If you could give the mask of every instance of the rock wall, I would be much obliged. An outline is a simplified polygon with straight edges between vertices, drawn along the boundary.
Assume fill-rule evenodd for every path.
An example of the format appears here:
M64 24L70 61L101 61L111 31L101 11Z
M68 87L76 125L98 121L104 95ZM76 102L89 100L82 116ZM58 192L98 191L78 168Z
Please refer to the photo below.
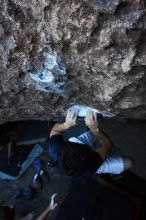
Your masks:
M146 118L146 2L143 0L22 0L1 0L0 5L1 14L0 37L0 123L7 121L34 119L42 120L56 118L63 115L63 107L69 104L73 103L90 106L99 110L132 118Z

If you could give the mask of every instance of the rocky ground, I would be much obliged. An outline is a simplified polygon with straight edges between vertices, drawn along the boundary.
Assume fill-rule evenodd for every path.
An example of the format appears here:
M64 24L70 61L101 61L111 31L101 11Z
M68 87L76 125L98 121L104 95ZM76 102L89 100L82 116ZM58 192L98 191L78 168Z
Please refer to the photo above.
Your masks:
M100 123L100 127L110 136L116 146L120 148L121 154L127 156L132 157L135 163L133 168L132 172L138 179L136 183L133 180L132 185L126 183L124 189L129 187L128 192L132 190L134 195L141 199L143 197L146 205L146 198L144 198L146 194L144 187L146 185L140 183L139 179L146 181L146 174L145 170L146 160L146 135L145 137L146 129L146 123L141 121L142 122L136 121L119 121L112 119L101 119ZM31 184L35 173L33 166L31 166L25 174L18 181L14 181L0 180L0 200L5 200L8 204L12 204L16 206L16 212L24 211L30 208L35 211L36 215L39 215L49 203L49 198L54 192L58 192L58 196L57 201L61 201L64 196L65 196L67 192L69 187L68 182L60 172L54 167L46 166L46 170L50 177L50 182L43 184L43 189L39 190L37 196L32 200L28 201L23 199L21 200L15 200L14 195L15 191L20 187L26 186ZM42 144L44 151L42 157L45 162L50 161L48 154L48 144ZM77 132L75 127L70 133L66 133L66 138L72 136L76 136L75 132ZM55 218L56 210L48 220L54 220ZM78 132L82 132L83 124L78 127ZM145 217L140 219L141 220L145 220ZM145 214L145 206L143 209ZM121 181L123 178L121 176Z
M0 200L4 200L7 204L15 206L16 216L23 215L24 213L28 213L28 211L34 211L35 215L36 216L40 215L40 213L46 209L50 202L51 195L52 195L57 192L58 194L56 198L57 203L61 203L61 202L65 196L68 190L68 182L58 171L55 167L50 167L46 165L45 168L49 176L49 182L45 183L43 183L43 188L38 190L37 189L37 193L32 200L28 200L24 197L19 199L15 199L14 196L17 189L32 185L34 175L36 172L34 169L33 164L24 175L18 180L8 181L10 180L1 180L0 183ZM43 143L44 152L42 156L43 161L47 162L48 161L49 161L47 150L47 145ZM49 220L54 220L58 208L50 215Z

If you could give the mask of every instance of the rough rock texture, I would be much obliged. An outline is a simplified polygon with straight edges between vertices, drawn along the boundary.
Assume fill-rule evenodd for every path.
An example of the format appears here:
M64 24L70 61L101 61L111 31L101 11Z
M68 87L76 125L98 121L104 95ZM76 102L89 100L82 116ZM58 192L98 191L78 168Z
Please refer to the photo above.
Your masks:
M143 0L22 0L0 0L0 6L1 12L0 39L0 122L8 121L32 119L49 119L60 117L63 113L63 107L71 103L76 103L90 106L100 110L132 118L146 118L146 2Z

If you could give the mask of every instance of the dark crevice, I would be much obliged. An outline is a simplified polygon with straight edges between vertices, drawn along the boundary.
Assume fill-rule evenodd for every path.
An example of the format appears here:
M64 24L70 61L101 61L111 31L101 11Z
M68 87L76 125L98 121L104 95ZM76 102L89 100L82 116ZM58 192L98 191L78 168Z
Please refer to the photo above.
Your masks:
M131 85L126 86L114 97L112 99L113 103L112 101L112 104L109 106L115 108L115 105L119 103L120 101L126 97L128 97L127 94L129 93L131 98L134 98L136 93L137 96L138 95L140 95L140 93L143 100L143 105L146 105L145 99L146 97L143 95L141 94L144 94L144 90L146 93L146 89L143 88L145 88L144 86L146 81L144 77L146 76L143 77L143 78L139 80L140 81L134 83ZM131 88L134 88L133 91L130 91ZM133 107L133 109L135 108L137 107Z
M145 53L146 47L146 30L143 31L142 30L138 40L136 47L136 53L134 58L133 59L133 63L135 63L136 56L137 58L140 54ZM145 65L141 65L144 69L145 69ZM135 64L134 65L135 67Z
M114 13L114 14L116 17L120 17L123 13L126 14L124 13L128 13L129 9L130 7L131 9L132 3L126 2L121 2L117 7Z
M139 52L142 50L144 45L146 45L146 30L142 31L141 30L141 34L138 41L137 48L137 53L139 49Z
M52 10L51 9L51 4L47 6L43 9L44 15L44 19L47 20L48 20L48 11Z
M98 17L97 20L98 23L102 24L107 21L110 20L111 20L115 19L115 15L108 13L104 13L100 12Z
M142 71L146 71L146 65L141 65L137 66L139 65L134 65L130 71L129 70L128 75L135 75L138 73L136 72Z
M67 53L70 49L70 42L64 41L62 49L62 53Z
M146 13L144 13L144 15L143 13L137 21L135 25L138 29L145 29L146 27Z
M0 21L2 25L4 30L4 34L7 36L11 36L12 35L14 31L13 22L12 21L7 19L3 16L0 16Z
M25 79L26 73L22 71L19 73L19 78L21 79Z
M90 39L94 39L97 38L99 31L100 30L99 26L96 26L92 31L90 37Z
M15 21L20 22L23 26L23 24L25 21L25 15L23 11L20 7L21 6L16 5L13 1L9 0L8 3L8 11L9 15L15 19Z

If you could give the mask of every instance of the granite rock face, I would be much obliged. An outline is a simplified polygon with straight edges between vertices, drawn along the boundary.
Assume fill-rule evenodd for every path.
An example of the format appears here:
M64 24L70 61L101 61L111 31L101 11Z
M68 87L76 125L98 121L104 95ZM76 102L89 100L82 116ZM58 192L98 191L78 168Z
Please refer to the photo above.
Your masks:
M1 15L0 36L0 122L33 119L41 120L57 118L63 115L63 107L71 103L90 106L101 111L110 112L116 115L120 115L132 118L146 118L146 4L144 0L38 0L1 0L0 5Z

